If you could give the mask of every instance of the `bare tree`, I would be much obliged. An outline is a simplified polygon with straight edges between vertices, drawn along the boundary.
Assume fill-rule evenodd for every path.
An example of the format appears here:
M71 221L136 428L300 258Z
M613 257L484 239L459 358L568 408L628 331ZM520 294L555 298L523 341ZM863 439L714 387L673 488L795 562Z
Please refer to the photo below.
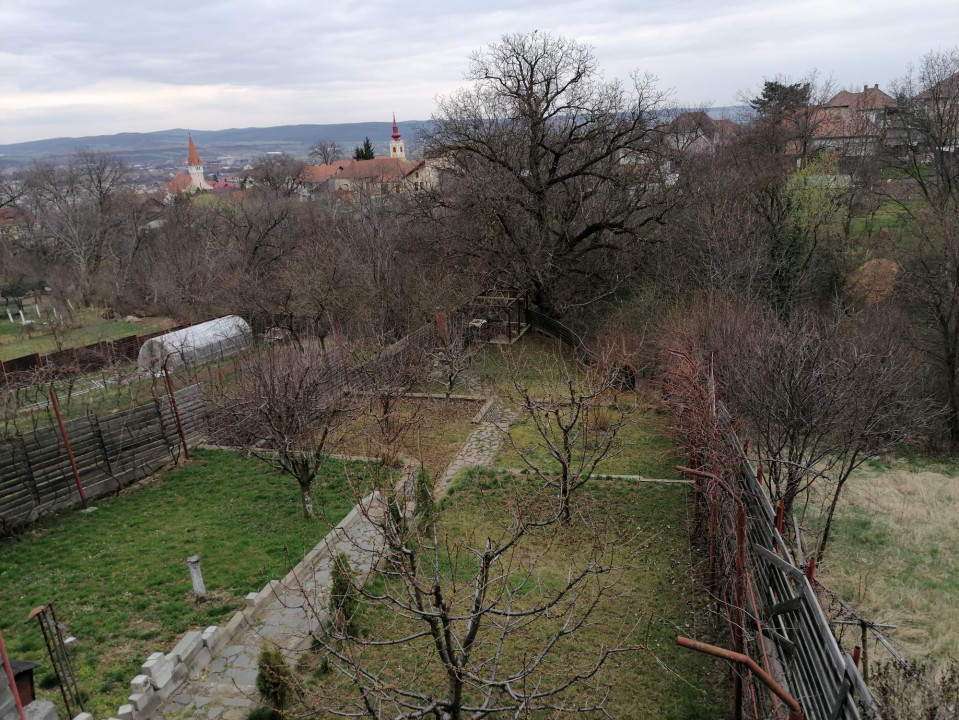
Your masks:
M619 569L613 562L614 545L601 521L589 525L559 585L547 589L537 582L536 565L552 546L549 536L558 520L554 505L507 491L489 494L490 509L486 516L503 518L502 525L463 537L450 534L430 519L413 522L401 491L394 509L367 513L384 540L379 583L354 582L359 614L353 620L376 619L367 633L343 631L347 623L331 624L317 639L340 680L305 693L308 705L343 717L456 720L506 716L524 717L541 712L602 712L605 693L598 675L611 656L637 649L626 645L632 629L626 621L587 657L569 657L557 664L557 656L576 633L591 625L604 600L617 591Z
M456 313L452 315L443 312L437 314L438 322L436 343L431 352L435 371L442 378L447 401L449 401L457 381L470 367L475 356L483 346L480 342L475 341L464 316Z
M512 367L510 372L514 399L521 409L521 416L535 431L535 445L519 444L512 429L507 435L508 442L542 485L557 491L559 515L564 523L569 523L572 517L573 494L589 482L600 463L614 452L613 445L620 431L629 421L628 413L620 409L610 410L611 391L618 382L618 367L610 363L606 354L585 369L582 378L567 369L559 375L565 378L557 383L543 382L544 378L540 377L531 382L519 367ZM555 360L562 367L564 363L560 357ZM522 421L512 427L523 427Z
M347 374L342 354L321 352L314 348L304 349L291 344L280 343L266 346L236 358L236 381L225 388L217 403L217 419L222 418L219 434L227 441L245 448L251 454L294 478L300 486L304 517L315 518L310 489L326 459L329 445L335 440L337 430L349 417L352 400L347 391Z
M328 140L319 140L310 147L309 154L310 159L324 165L329 165L343 156L340 146L335 142Z
M918 67L912 69L893 86L897 105L897 122L889 139L893 151L888 160L914 182L930 206L938 211L955 204L959 197L959 88L959 47L944 51L933 51L924 56Z
M284 196L288 197L296 194L302 182L302 173L306 163L287 153L261 155L254 159L253 166L250 176L254 182L255 187L279 197Z
M660 165L656 113L665 98L648 76L636 75L629 90L617 81L602 81L592 49L569 39L536 32L510 35L472 56L467 76L473 85L441 100L432 125L424 134L426 156L443 159L447 167L442 191L429 217L445 224L447 246L451 237L463 239L452 247L453 254L470 259L473 274L477 262L520 287L532 287L533 299L545 313L561 313L572 304L593 300L620 284L632 272L632 250L644 238L643 229L659 221L670 206Z
M817 553L821 557L828 543L832 518L842 491L852 472L870 457L906 442L926 425L935 412L916 387L917 371L916 357L902 340L898 321L890 319L888 307L857 316L836 311L827 317L803 313L787 325L760 311L719 301L715 313L694 309L692 314L704 313L693 323L700 325L697 344L714 358L716 381L734 416L745 423L745 430L766 470L767 489L774 502L783 501L785 512L792 513L799 495L816 484L824 493L823 531Z
M25 171L23 179L24 200L33 219L32 232L35 245L52 244L55 255L68 261L84 303L91 301L93 282L107 255L111 237L123 229L123 218L118 201L126 179L126 168L118 157L105 153L82 150L76 152L67 168L59 168L49 163L37 161Z

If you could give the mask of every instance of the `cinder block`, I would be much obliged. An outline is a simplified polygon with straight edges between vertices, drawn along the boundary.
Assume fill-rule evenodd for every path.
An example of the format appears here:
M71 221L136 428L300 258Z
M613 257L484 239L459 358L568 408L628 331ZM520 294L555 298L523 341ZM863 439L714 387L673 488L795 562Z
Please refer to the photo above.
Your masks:
M159 652L152 654L142 666L143 674L149 677L154 688L159 688L166 684L169 680L172 674L173 666L167 659L164 654ZM138 712L141 709L137 707Z
M212 662L213 656L209 648L204 645L193 658L187 667L190 677L193 677L200 673L208 664Z
M151 686L148 692L144 693L131 694L128 698L128 703L135 708L134 717L142 718L149 717L150 714L159 707L161 700Z
M93 715L86 712L82 712L75 716L74 716L73 720L94 720Z
M175 665L181 662L189 666L196 655L203 647L202 633L199 631L189 631L181 639L167 657Z
M208 626L202 635L204 645L210 650L212 657L216 658L226 645L229 639L224 631L217 626Z
M242 611L238 611L231 619L224 630L224 634L227 638L227 642L232 642L236 637L247 629L250 625L249 621Z
M117 720L134 720L135 707L131 704L127 703L119 707L117 715L118 716Z
M25 706L24 709L27 720L58 720L57 709L53 702L44 700L35 700Z
M181 663L177 663L174 667L170 680L163 686L156 691L161 701L164 701L181 688L185 682L189 679L189 675L186 664Z
M136 694L145 693L151 686L151 681L149 677L141 674L135 677L131 682L131 693Z

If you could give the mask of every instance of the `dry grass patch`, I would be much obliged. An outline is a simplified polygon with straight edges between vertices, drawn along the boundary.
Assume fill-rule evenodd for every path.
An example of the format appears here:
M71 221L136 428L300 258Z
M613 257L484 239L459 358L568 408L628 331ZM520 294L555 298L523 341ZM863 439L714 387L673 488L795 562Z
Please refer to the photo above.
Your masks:
M959 534L956 524L959 513L959 470L948 466L925 466L902 461L891 463L874 463L857 471L849 481L836 514L832 543L821 569L823 580L866 616L874 620L899 625L898 629L889 631L889 637L912 657L959 655Z
M399 455L421 461L434 477L443 471L476 426L471 421L481 406L481 402L424 398L407 398L399 398L395 406L393 420L399 427L409 427L403 433L400 443ZM379 457L382 445L382 435L373 416L377 409L363 411L362 407L357 415L345 428L345 432L332 451L346 454Z

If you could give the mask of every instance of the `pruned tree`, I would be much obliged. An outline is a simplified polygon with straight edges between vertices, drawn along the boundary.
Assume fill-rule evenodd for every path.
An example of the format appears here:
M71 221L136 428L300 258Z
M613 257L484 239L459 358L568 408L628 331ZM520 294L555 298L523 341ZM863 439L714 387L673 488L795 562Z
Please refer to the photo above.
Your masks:
M338 144L329 140L319 140L310 147L309 152L310 159L320 164L327 165L331 164L342 156L342 152Z
M533 716L539 713L602 713L606 694L599 674L613 656L638 649L628 644L633 627L626 620L587 655L557 657L579 631L591 626L604 601L618 591L619 568L613 559L616 546L602 520L581 529L586 533L561 580L546 587L537 580L537 566L552 544L548 538L558 520L555 504L506 490L489 494L489 517L503 517L503 523L466 536L447 534L439 520L421 517L419 522L408 522L411 507L400 501L393 510L371 508L366 514L383 538L378 582L356 581L353 589L359 601L354 617L376 619L365 634L344 631L341 623L332 623L316 637L326 661L336 673L330 680L305 692L307 706L335 716L409 720L420 718L452 719Z
M347 374L342 353L329 353L279 342L236 357L236 381L226 386L216 402L218 411L213 419L223 418L217 433L224 441L244 448L247 452L295 479L300 487L304 517L311 520L315 516L310 490L325 461L330 447L337 438L337 431L349 417L354 400L347 391Z
M537 32L508 35L472 56L466 78L474 84L440 100L431 126L424 131L425 155L442 159L445 169L442 191L429 209L429 218L444 225L443 242L450 255L470 261L469 273L490 272L521 288L531 288L533 300L547 314L560 314L573 304L594 300L629 278L636 263L636 246L652 235L643 231L659 222L672 203L663 174L656 114L666 98L649 76L636 74L629 89L618 81L602 81L592 48L569 39Z
M455 313L452 317L447 313L437 313L438 323L436 341L431 353L435 372L442 380L447 401L449 401L457 381L471 366L473 360L483 345L479 342L475 341L465 317Z
M559 375L563 380L552 382L534 373L531 382L528 369L524 371L521 365L511 366L510 373L513 389L511 401L520 407L520 420L512 425L506 437L510 445L540 484L556 492L559 515L563 523L570 523L573 512L573 495L590 481L602 461L615 454L614 443L620 431L629 421L629 412L619 407L611 409L612 392L618 382L620 368L605 353L579 374L566 367L562 357L556 357L555 364L564 369ZM534 439L532 445L518 441L515 429L532 427Z

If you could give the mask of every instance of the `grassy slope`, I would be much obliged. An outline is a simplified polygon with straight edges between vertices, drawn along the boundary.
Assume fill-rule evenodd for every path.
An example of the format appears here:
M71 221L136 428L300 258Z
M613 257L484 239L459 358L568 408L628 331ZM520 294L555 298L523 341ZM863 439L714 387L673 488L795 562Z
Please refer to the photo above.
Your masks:
M170 650L178 634L222 622L240 606L247 592L259 590L269 579L282 577L329 529L325 521L304 522L296 482L269 469L259 461L228 452L196 451L194 459L115 499L98 501L99 510L91 514L68 513L45 520L18 541L0 541L0 625L11 656L48 665L37 625L23 623L32 608L55 599L58 617L80 641L73 657L80 687L91 699L87 707L97 718L113 715L129 693L129 683L149 653ZM328 523L338 522L354 504L343 483L340 463L331 460L314 491L315 506L326 509ZM186 557L200 553L204 577L211 599L200 605L193 601Z
M692 556L686 536L688 487L639 484L624 480L597 480L577 496L577 511L599 522L609 522L605 536L621 533L625 539L615 559L628 565L617 587L592 618L596 621L558 644L552 657L555 671L588 666L603 643L611 643L624 626L636 626L626 644L643 647L611 659L595 682L594 692L610 691L605 707L613 718L689 720L726 718L731 702L727 668L707 656L677 648L675 640L677 633L721 643L703 595L691 579ZM464 542L480 548L487 536L496 537L508 516L504 511L512 497L527 507L536 503L534 486L526 480L499 476L487 471L474 471L461 478L445 503L440 522L440 543L444 550ZM518 558L536 557L534 576L519 602L532 603L543 588L555 590L562 587L571 558L582 560L590 542L579 517L570 530L555 528L525 545ZM443 681L428 641L422 638L403 650L368 651L368 661L399 687L410 684L415 673L419 690L436 683L439 692ZM380 607L368 608L359 624L371 638L407 636L416 626L399 620ZM504 667L518 663L538 648L551 621L540 621L513 637L504 647ZM310 692L340 698L351 696L351 688L338 686L335 677L310 674L315 665L300 663ZM460 550L456 564L446 559L441 565L457 579L462 592L457 602L467 603L470 588L469 555ZM490 650L488 624L477 639L478 657ZM584 699L580 693L567 700Z
M104 320L97 308L81 308L74 313L74 327L62 335L62 348L80 347L100 341L116 339L132 335L146 334L172 326L172 320L165 318L153 318L143 322L131 323L118 320ZM48 327L39 324L34 307L29 305L24 311L26 319L36 321L29 335L19 322L11 324L4 311L0 310L0 359L4 361L35 353L42 354L55 351L57 347L56 340ZM19 318L18 313L14 312L14 317Z
M857 472L847 486L835 519L830 548L820 570L823 580L872 620L896 624L900 628L888 632L890 638L913 657L928 655L959 657L959 559L956 554L958 539L956 520L959 515L959 467L910 461L888 463L875 462Z

